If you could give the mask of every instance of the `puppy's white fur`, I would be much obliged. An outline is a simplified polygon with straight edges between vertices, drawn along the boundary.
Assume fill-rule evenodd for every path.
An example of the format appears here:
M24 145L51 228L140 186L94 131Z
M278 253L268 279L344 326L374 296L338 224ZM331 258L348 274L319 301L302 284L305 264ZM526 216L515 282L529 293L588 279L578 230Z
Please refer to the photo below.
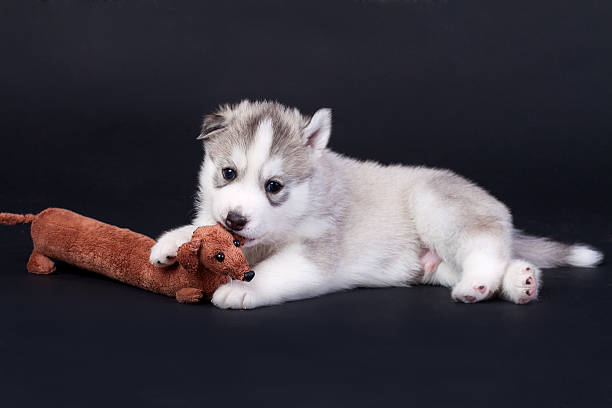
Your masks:
M205 155L201 168L197 215L193 223L165 233L151 250L150 261L162 267L173 262L178 246L187 241L197 226L224 223L230 210L249 219L238 233L248 239L243 249L257 276L249 283L234 281L217 289L211 301L220 308L251 308L321 295L330 292L362 286L402 286L421 283L443 285L451 288L452 299L465 302L477 302L495 295L516 303L526 303L537 298L541 284L539 266L546 267L563 264L592 267L602 259L600 253L584 245L569 246L545 239L527 236L513 229L510 212L505 206L481 188L449 171L417 167L387 166L347 158L326 149L331 131L331 111L322 108L310 118L277 103L245 101L237 105L221 107L215 114L206 117L200 138L204 139ZM425 274L420 260L424 250L434 252L443 260L432 273ZM284 187L276 193L267 190L266 185L273 179ZM221 176L224 168L235 169L236 179L228 180Z

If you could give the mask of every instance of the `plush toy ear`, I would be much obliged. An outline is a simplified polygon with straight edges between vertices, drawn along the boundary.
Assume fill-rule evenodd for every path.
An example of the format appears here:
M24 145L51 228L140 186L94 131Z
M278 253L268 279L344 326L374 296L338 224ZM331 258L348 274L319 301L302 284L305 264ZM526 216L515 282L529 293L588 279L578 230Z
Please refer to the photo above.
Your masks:
M205 116L203 122L201 132L197 138L199 140L205 140L222 130L226 127L228 123L227 119L222 113L217 112Z
M177 254L179 264L183 266L186 270L192 273L197 273L200 261L199 260L199 253L201 248L202 242L202 238L195 238L179 247Z

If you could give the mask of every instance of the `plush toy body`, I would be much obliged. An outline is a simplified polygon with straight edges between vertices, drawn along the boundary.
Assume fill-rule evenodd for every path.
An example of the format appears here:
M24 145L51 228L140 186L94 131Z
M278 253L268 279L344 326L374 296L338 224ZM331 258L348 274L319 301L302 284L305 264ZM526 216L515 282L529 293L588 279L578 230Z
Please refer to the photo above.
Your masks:
M180 303L194 303L205 297L209 299L219 286L228 282L231 278L250 281L254 276L240 248L240 238L234 236L219 225L198 228L194 233L191 240L180 247L177 255L178 263L165 268L159 268L149 263L149 251L156 241L144 235L95 220L64 209L49 208L36 215L29 214L25 215L0 213L0 223L10 225L31 223L31 234L34 248L27 264L27 271L37 274L48 274L55 271L54 260L60 260L84 269L92 271L137 287L176 298Z

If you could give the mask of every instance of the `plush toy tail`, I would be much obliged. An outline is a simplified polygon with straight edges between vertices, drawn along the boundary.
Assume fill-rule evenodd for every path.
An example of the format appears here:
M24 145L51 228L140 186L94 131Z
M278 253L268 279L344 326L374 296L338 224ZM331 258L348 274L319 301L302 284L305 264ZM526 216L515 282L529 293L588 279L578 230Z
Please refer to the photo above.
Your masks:
M31 214L17 214L1 212L0 215L0 224L13 225L31 223L37 215Z

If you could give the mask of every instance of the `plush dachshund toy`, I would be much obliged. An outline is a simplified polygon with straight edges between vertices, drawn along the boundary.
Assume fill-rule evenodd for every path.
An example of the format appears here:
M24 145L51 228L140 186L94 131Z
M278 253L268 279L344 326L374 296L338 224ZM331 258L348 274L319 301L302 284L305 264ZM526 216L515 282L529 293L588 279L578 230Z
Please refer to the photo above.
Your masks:
M201 227L195 230L191 240L180 247L177 256L178 263L166 268L159 268L149 263L149 252L154 243L153 239L138 233L100 222L64 209L48 208L37 215L29 214L25 215L0 213L0 224L12 225L31 223L31 234L34 248L27 264L27 271L37 274L48 274L56 271L53 259L62 261L150 291L174 297L181 303L195 303L205 297L209 300L217 288L233 279L250 281L254 276L240 248L242 238L231 234L220 225Z

